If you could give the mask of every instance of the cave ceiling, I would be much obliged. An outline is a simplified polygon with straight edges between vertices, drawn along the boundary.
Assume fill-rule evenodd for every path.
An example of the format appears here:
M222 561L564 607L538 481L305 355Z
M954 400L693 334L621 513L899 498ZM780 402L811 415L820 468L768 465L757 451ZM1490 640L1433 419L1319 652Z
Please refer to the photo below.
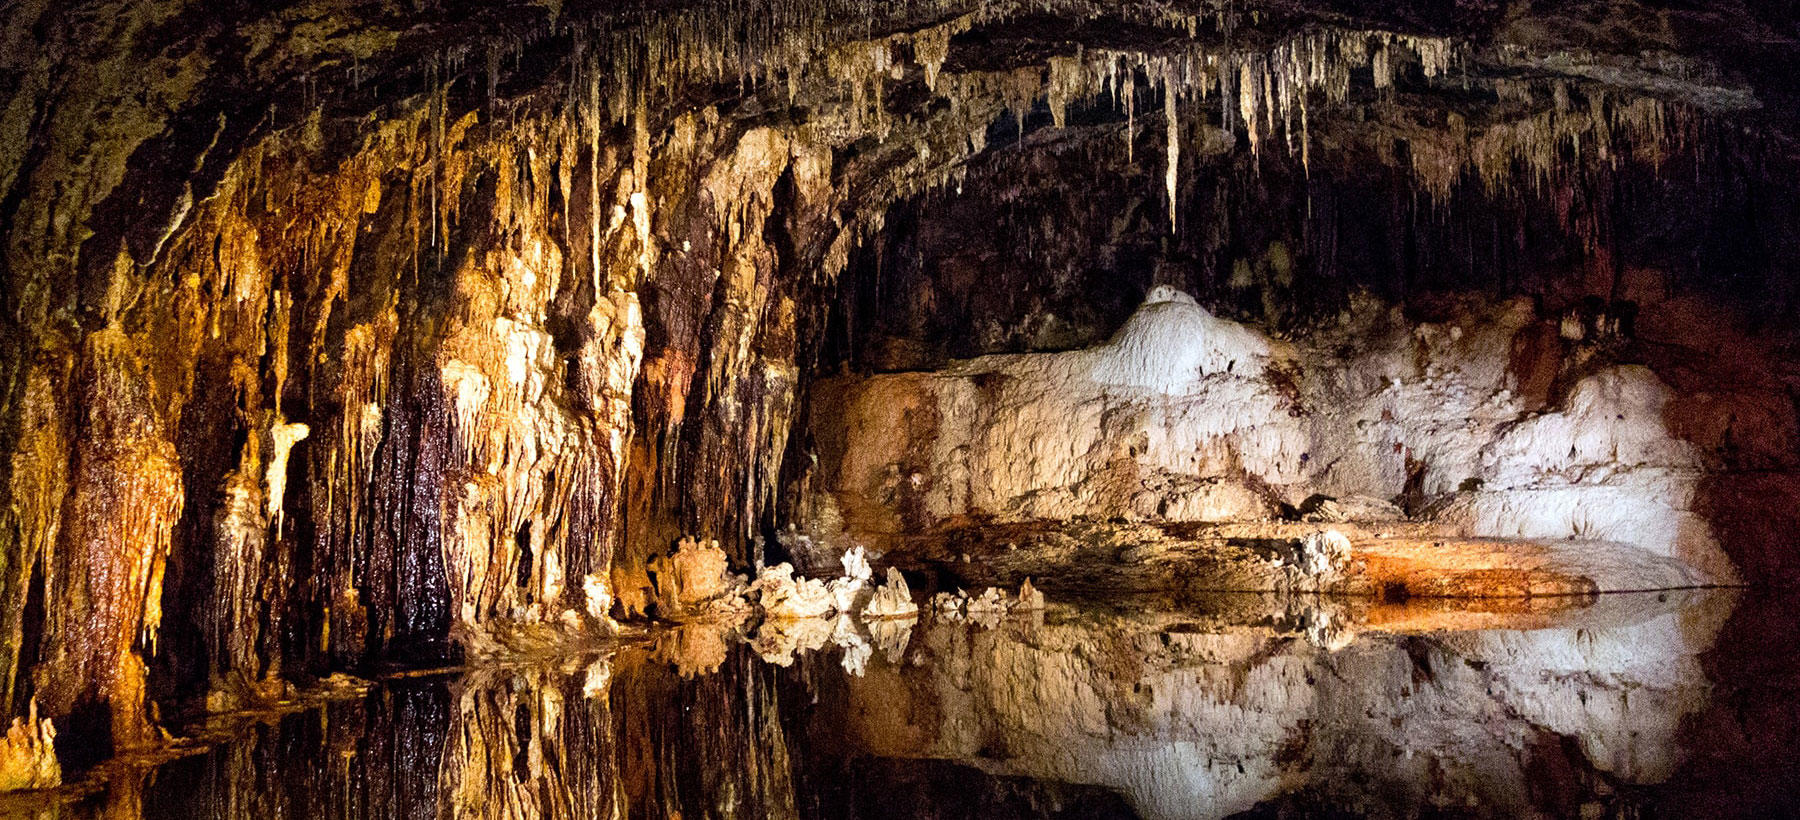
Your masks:
M706 107L747 123L849 116L883 121L838 149L840 159L894 151L875 144L895 135L914 146L933 117L973 94L1000 94L1019 134L1035 107L1062 125L1065 105L1095 101L1075 125L1128 122L1132 102L1159 107L1160 89L1171 86L1190 128L1223 127L1259 150L1263 131L1292 147L1299 124L1310 170L1314 138L1335 170L1412 161L1432 151L1394 151L1395 144L1508 128L1540 135L1559 126L1531 120L1605 97L1621 108L1648 100L1659 122L1699 115L1757 128L1786 145L1793 130L1795 10L1792 3L1460 2L986 3L945 0L881 3L792 0L748 3L233 3L13 3L2 13L11 43L0 59L0 92L10 99L0 174L8 189L45 154L131 150L122 196L87 193L99 213L95 233L158 234L181 208L178 180L191 179L199 196L237 153L266 133L305 126L346 152L382 111L439 90L447 107L501 115L558 87L569 103L603 109L609 123ZM47 112L77 108L106 113L91 145L73 151ZM110 253L82 252L87 270L113 265ZM1548 150L1511 141L1512 158ZM938 156L935 167L967 160L967 152ZM1642 121L1652 113L1639 109L1612 119ZM1139 111L1145 129L1160 111ZM1425 186L1445 188L1442 169ZM1122 99L1147 86L1151 97Z

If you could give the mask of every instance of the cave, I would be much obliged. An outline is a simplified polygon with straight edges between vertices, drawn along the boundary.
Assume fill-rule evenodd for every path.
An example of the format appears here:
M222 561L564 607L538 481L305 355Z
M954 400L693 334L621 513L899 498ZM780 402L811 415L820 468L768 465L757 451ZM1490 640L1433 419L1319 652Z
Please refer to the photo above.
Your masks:
M435 817L1768 817L1800 814L1800 541L1800 4L1790 0L309 0L17 0L0 9L0 523L0 815L40 818Z

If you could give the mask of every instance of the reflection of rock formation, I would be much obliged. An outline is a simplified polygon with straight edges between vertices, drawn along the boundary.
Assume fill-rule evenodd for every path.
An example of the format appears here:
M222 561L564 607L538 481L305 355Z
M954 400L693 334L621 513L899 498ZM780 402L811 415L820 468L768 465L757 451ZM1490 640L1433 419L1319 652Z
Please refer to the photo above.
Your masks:
M690 629L715 630L725 651L696 676L665 646L441 677L398 678L363 696L243 730L227 744L147 770L126 765L93 798L66 805L0 802L48 817L414 816L535 818L634 817L966 816L976 808L993 818L1063 816L1213 817L1240 810L1327 809L1343 815L1578 816L1593 802L1615 817L1637 806L1719 806L1726 817L1793 802L1774 791L1794 753L1791 653L1767 651L1794 634L1784 605L1769 637L1756 637L1760 617L1733 617L1739 645L1716 648L1735 663L1759 653L1743 672L1775 699L1718 701L1700 663L1730 602L1728 594L1697 593L1606 597L1554 613L1468 614L1448 607L1404 612L1374 604L1262 595L1220 596L1176 610L1150 598L1050 609L1040 620L1015 616L991 631L949 621L931 624L905 649L909 621L872 622L866 639L848 621L820 622L829 641L876 650L870 655L816 653L773 667L716 621L681 626L681 645L708 643ZM1747 772L1776 778L1751 796L1721 795L1709 780L1660 781L1749 764ZM1777 718L1775 735L1753 721ZM918 796L925 783L947 793Z
M456 700L446 735L449 740L440 772L439 816L515 820L616 817L623 808L619 795L615 740L610 733L593 734L593 729L611 724L610 694L603 687L591 695L585 691L582 663L569 666L507 671L494 675L476 675L454 687Z
M848 685L855 740L874 755L970 760L999 773L1105 785L1122 791L1139 811L1150 817L1220 817L1303 787L1327 790L1345 811L1379 814L1392 806L1479 807L1482 813L1510 817L1538 808L1566 816L1576 806L1540 805L1530 777L1543 736L1574 736L1585 783L1652 784L1669 776L1682 755L1673 741L1686 718L1707 706L1708 683L1697 661L1729 607L1729 598L1707 598L1688 611L1675 602L1632 596L1567 616L1552 629L1411 636L1369 632L1334 650L1295 638L1306 618L1284 632L1255 627L1209 628L1181 622L1177 615L1085 617L1066 612L1043 626L983 631L942 623L914 644L922 665L876 669Z

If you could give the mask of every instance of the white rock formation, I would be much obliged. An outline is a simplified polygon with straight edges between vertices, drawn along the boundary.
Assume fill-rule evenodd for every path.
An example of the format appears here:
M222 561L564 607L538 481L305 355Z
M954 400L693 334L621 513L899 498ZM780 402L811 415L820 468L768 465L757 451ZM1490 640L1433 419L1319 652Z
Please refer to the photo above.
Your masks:
M1213 317L1180 292L1158 287L1112 340L1095 348L1065 353L985 356L929 374L886 374L837 385L821 432L821 465L832 525L873 543L916 528L970 516L1001 522L1121 517L1144 521L1237 521L1262 519L1319 495L1335 499L1309 510L1316 521L1392 519L1401 511L1383 500L1403 497L1471 536L1592 541L1598 550L1628 546L1684 561L1695 570L1685 583L1732 582L1737 576L1694 507L1701 466L1690 446L1673 436L1661 418L1669 391L1648 369L1632 366L1605 369L1579 382L1557 409L1530 416L1543 398L1521 399L1510 353L1515 338L1537 326L1528 302L1470 303L1453 322L1414 324L1397 311L1365 299L1297 344L1275 343L1242 325ZM1627 578L1610 588L1638 588Z
M970 615L991 613L1003 615L1009 611L1010 603L1002 591L994 587L989 587L984 589L982 593L969 599L966 605L966 610Z
M1300 544L1300 569L1309 575L1322 580L1334 578L1340 575L1350 559L1351 543L1349 538L1337 530L1327 529L1304 536Z
M784 563L764 568L749 590L758 597L758 602L766 618L774 620L790 620L820 618L833 611L833 595L825 583L816 579L794 577L792 565Z
M918 609L912 599L910 590L904 578L896 568L890 566L886 572L886 582L877 589L862 613L862 617L866 620L900 619L916 617Z
M827 585L832 601L832 611L840 613L858 613L866 604L871 593L868 582L872 576L872 569L861 546L852 546L841 558L844 576L830 581Z
M1088 377L1093 383L1114 387L1134 388L1159 393L1178 394L1187 392L1196 381L1213 374L1260 375L1272 351L1264 336L1238 323L1215 317L1186 293L1164 284L1151 289L1138 309L1107 344L1076 354L1089 359Z
M873 576L872 568L867 559L864 548L860 544L847 549L840 561L844 579L864 582L868 582Z
M1481 454L1481 488L1462 497L1442 516L1481 534L1554 539L1580 539L1625 543L1685 562L1697 570L1690 582L1736 581L1735 571L1721 551L1705 520L1692 510L1703 467L1691 445L1671 437L1662 418L1671 392L1650 370L1640 366L1620 366L1584 378L1572 390L1564 408L1514 424Z
M858 612L865 605L870 594L869 588L863 581L845 578L838 578L827 582L826 587L829 594L831 612L849 613Z

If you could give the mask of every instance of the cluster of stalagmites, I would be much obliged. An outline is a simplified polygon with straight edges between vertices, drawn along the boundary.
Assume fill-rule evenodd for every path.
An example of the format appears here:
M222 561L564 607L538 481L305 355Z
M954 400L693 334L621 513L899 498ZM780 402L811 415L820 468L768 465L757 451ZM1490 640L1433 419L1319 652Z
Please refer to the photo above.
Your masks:
M716 541L704 543L692 538L684 538L670 555L651 560L650 568L655 580L657 615L675 622L739 618L755 613L768 620L792 620L852 614L870 620L913 617L917 612L906 581L896 568L888 568L884 584L872 584L873 570L860 546L850 549L842 558L843 576L828 581L795 575L793 566L786 562L757 569L754 580L730 571L727 557Z
M991 628L1013 612L1035 612L1045 609L1045 597L1027 578L1015 595L1009 595L997 587L988 587L978 594L972 595L960 589L955 592L940 592L931 599L931 608L937 615L951 621L966 621Z
M52 744L56 734L50 720L39 718L34 700L27 716L15 717L0 744L0 792L28 789L52 788L61 784L61 769Z
M877 647L894 663L903 654L920 611L907 582L899 569L889 566L878 585L868 556L861 546L852 546L841 557L841 576L828 580L796 575L792 565L785 562L756 569L755 578L731 572L727 556L717 543L683 538L672 553L649 562L655 581L657 615L681 626L666 646L669 657L684 667L703 671L714 665L704 659L723 659L723 640L715 633L702 640L702 631L682 628L705 625L734 629L760 620L749 642L765 661L787 667L798 655L832 644L844 648L843 667L858 677ZM1042 612L1046 598L1028 579L1013 596L991 587L979 595L940 593L932 599L932 611L953 622L967 621L992 629L1010 613Z

